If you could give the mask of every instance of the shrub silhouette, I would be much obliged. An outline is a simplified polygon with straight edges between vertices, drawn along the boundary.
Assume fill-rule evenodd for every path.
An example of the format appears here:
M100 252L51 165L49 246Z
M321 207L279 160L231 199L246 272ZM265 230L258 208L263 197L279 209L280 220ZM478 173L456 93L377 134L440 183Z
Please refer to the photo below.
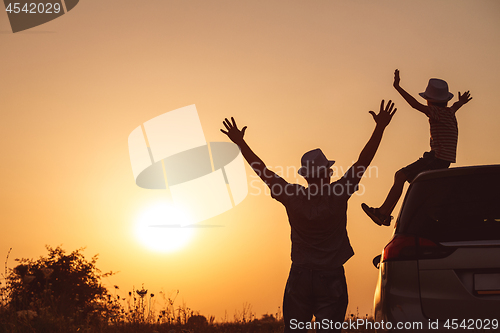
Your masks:
M112 272L104 274L96 267L97 254L89 261L85 259L82 253L83 249L76 250L68 254L60 247L53 248L46 246L48 257L41 257L37 260L27 259L19 259L20 264L10 271L6 281L9 286L10 295L8 304L11 309L17 311L26 310L45 311L57 316L71 317L76 320L81 319L88 319L91 314L101 318L109 313L115 308L107 289L100 284L101 277L112 276Z
M201 315L193 315L188 318L187 323L188 326L202 327L208 325L208 322L205 316Z

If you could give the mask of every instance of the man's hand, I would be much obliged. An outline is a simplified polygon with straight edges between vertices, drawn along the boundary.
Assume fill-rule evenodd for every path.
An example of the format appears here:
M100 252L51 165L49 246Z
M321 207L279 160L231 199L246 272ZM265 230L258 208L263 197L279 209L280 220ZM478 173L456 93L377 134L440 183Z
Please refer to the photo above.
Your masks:
M250 166L255 172L269 187L272 190L273 185L280 184L280 188L282 188L287 184L285 180L278 176L272 171L267 168L265 164L250 148L243 138L246 130L247 126L243 127L242 130L239 130L233 117L232 116L230 122L226 117L223 123L227 131L221 129L221 131L228 136L230 140L237 144L240 149L243 156Z
M380 126L384 128L389 124L393 116L396 113L397 109L396 107L393 111L394 103L390 100L384 109L384 100L382 100L380 107L380 112L376 115L374 111L369 111L369 112L373 117L378 126Z
M467 103L468 102L473 98L471 96L470 98L470 93L471 92L467 91L465 93L461 95L461 94L462 93L458 92L459 97L459 101L462 105Z
M231 123L226 117L223 123L224 125L227 130L228 131L224 131L222 128L221 131L222 132L228 136L231 141L238 145L243 142L243 139L247 126L245 126L240 130L239 130L233 117L231 117Z
M399 71L397 68L394 73L394 80L393 85L395 88L399 87L400 82L400 78Z

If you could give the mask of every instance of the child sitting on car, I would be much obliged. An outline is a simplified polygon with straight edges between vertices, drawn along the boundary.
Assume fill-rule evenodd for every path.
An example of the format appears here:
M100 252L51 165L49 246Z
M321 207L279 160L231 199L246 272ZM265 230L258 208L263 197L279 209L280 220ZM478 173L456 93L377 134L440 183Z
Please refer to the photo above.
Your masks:
M399 71L397 68L395 71L393 86L413 108L425 114L429 118L431 139L430 140L431 152L425 152L421 158L415 162L403 168L396 172L393 185L388 194L383 204L378 208L370 207L364 203L361 205L363 210L376 224L381 225L389 226L391 222L392 218L391 214L398 201L401 196L406 181L411 182L421 172L429 170L448 168L450 164L456 162L456 152L458 137L458 126L455 114L458 109L471 100L469 90L462 95L458 92L459 100L449 107L447 105L454 95L449 92L447 83L443 80L434 78L430 79L425 92L418 94L422 97L427 100L427 106L420 103L400 86L400 78Z

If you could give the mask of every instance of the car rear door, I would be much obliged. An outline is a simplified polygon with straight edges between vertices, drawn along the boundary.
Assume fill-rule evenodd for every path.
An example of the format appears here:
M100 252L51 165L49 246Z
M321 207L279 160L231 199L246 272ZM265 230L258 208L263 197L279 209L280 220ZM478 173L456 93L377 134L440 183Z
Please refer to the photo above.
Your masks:
M452 177L430 179L413 184L408 202L410 207L405 207L402 220L406 221L406 225L401 228L404 232L417 236L418 265L420 292L422 311L428 319L499 319L500 311L500 175L497 169L485 169L485 173L477 169L470 173L465 172Z

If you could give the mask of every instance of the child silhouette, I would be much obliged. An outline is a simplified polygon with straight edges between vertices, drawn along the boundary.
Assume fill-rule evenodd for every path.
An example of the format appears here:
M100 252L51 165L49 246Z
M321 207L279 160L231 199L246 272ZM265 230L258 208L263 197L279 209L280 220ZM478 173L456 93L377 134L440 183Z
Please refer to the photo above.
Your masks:
M459 100L450 107L447 106L448 102L453 98L453 94L449 92L446 81L439 79L431 78L425 92L418 94L428 101L426 106L420 103L400 86L400 79L399 70L395 69L394 80L393 86L413 108L423 113L429 118L430 130L430 144L431 148L430 152L425 152L422 158L396 172L393 184L383 204L378 208L370 207L363 202L362 209L376 224L381 225L389 226L391 222L392 218L391 214L398 201L401 196L406 181L411 182L421 172L429 170L448 168L450 164L456 162L456 152L458 137L458 127L455 114L458 109L471 100L469 91L466 91L462 96L459 91Z

